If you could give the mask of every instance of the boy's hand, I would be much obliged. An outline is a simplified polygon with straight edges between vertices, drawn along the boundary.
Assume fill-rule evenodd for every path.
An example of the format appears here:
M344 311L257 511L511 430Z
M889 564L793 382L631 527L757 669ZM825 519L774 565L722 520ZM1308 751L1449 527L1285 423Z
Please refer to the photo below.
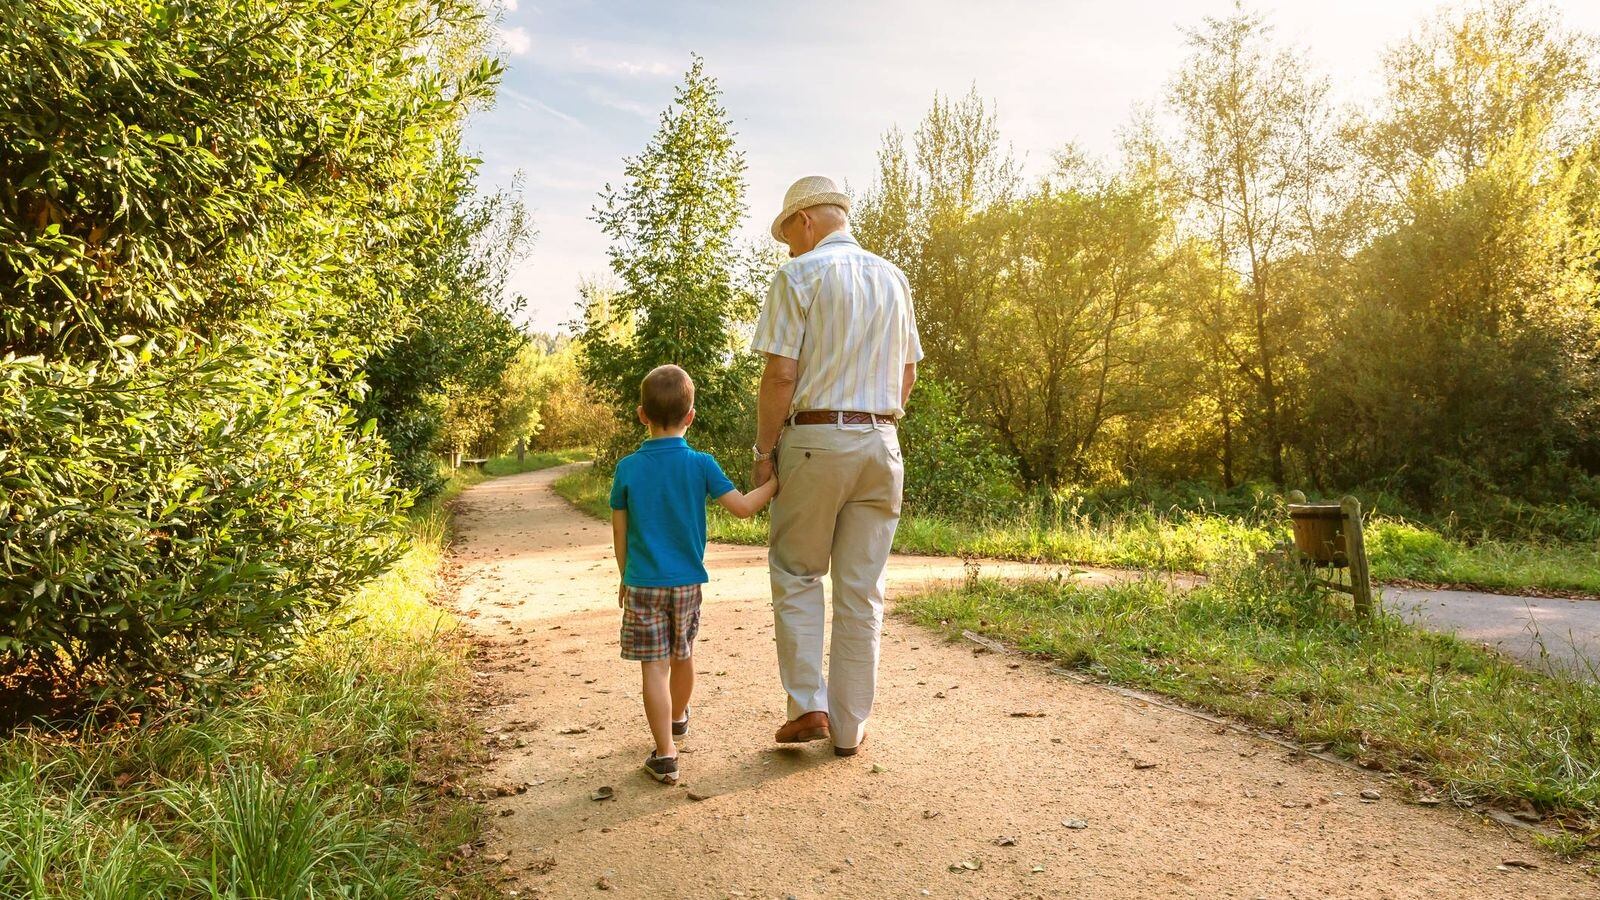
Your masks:
M625 609L625 600L627 592L627 588L625 584L619 584L618 599L618 606Z

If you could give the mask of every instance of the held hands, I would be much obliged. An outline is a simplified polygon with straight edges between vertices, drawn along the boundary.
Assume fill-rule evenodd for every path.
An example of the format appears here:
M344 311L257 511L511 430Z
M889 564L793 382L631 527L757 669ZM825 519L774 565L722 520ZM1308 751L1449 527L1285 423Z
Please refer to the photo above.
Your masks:
M762 487L766 482L775 478L775 459L769 459L754 463L752 471L751 484L756 487Z

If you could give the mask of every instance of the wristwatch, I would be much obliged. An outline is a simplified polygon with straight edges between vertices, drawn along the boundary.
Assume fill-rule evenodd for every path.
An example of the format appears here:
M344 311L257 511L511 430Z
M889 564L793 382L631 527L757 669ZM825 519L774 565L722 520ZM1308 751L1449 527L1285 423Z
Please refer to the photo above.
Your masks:
M759 449L759 445L752 445L753 461L760 462L767 461L772 459L775 449L764 452Z

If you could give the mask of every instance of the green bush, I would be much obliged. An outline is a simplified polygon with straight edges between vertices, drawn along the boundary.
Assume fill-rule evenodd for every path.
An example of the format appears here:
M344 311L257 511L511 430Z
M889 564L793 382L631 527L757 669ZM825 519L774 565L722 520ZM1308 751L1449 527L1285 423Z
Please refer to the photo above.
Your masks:
M481 836L481 809L441 785L473 750L475 732L463 702L471 686L467 646L453 616L431 603L448 537L445 507L437 499L409 510L413 538L403 559L363 588L322 627L305 637L260 688L203 715L153 715L136 724L64 738L58 733L27 728L0 740L0 897L81 900L153 898L485 898L504 894L450 855ZM454 479L446 492L476 479L469 474Z
M5 696L13 714L47 710L53 696L105 701L193 694L257 671L288 646L305 615L329 608L395 558L397 530L393 492L377 461L382 457L370 432L362 433L314 375L287 372L281 358L257 348L187 347L158 364L130 361L118 375L30 358L0 362L0 627L0 676L11 682Z
M1226 489L1201 481L1183 481L1164 483L1142 480L1123 484L1069 487L1057 491L1056 504L1058 508L1096 517L1119 516L1137 511L1172 520L1225 516L1254 526L1263 524L1267 520L1286 521L1287 514L1281 492L1266 483L1250 483Z
M999 451L980 427L964 415L959 399L943 382L926 377L917 383L899 434L905 467L905 505L920 514L938 514L971 518L992 517L1008 511L1020 497L1014 463Z
M1449 542L1439 534L1402 521L1380 520L1369 524L1364 530L1369 554L1384 561L1388 566L1397 570L1414 573L1412 577L1426 580L1437 577L1452 549Z
M500 233L494 201L471 205L473 160L458 152L463 115L491 92L499 67L484 56L485 14L472 0L353 0L343 3L212 0L40 0L0 5L0 296L0 705L9 716L203 696L276 660L302 629L393 559L401 492L382 436L389 425L405 457L398 476L417 485L433 477L425 451L415 452L457 386L490 383L445 350L463 343L511 354L519 338L493 301L507 254L475 246L515 246L516 228ZM370 377L393 347L431 329L436 365L400 386ZM425 318L446 297L457 315ZM472 364L493 370L494 356L472 358Z

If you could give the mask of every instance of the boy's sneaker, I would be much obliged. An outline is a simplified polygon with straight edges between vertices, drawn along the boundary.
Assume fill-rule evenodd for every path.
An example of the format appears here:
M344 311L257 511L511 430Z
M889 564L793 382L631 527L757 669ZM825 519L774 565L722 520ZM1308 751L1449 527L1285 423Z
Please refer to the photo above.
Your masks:
M652 751L643 766L657 782L672 784L678 780L678 762L677 757L659 757Z
M687 735L691 708L686 706L685 713L685 718L681 721L673 721L671 724L671 730L674 738L681 738Z

